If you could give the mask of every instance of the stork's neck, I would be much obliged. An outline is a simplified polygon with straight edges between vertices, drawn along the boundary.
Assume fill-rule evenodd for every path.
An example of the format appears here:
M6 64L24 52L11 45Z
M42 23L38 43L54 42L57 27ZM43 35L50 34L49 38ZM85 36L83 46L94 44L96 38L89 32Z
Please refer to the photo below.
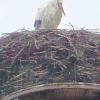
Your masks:
M56 6L59 2L63 3L63 0L45 0L42 2L45 2L41 5L46 4L44 5L48 4L52 4Z
M50 0L51 5L55 8L57 9L58 7L58 0Z

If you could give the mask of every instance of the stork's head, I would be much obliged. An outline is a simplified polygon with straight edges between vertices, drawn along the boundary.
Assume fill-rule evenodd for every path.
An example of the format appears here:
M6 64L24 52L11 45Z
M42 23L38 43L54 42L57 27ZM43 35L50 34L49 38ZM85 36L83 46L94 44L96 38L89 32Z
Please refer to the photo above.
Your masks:
M64 0L57 0L57 4L59 8L62 12L65 16L65 13L62 5L63 1Z
M58 3L63 3L63 0L57 0Z

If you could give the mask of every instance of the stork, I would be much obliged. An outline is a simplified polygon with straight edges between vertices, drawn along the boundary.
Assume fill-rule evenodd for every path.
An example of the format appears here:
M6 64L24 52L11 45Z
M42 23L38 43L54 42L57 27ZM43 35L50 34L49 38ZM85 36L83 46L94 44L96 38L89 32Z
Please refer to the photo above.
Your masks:
M65 13L62 5L63 1L64 0L52 0L48 1L48 2L43 8L43 6L39 8L38 9L36 16L34 25L35 29L35 30L46 29L57 29L58 25L60 24L63 13L65 16Z

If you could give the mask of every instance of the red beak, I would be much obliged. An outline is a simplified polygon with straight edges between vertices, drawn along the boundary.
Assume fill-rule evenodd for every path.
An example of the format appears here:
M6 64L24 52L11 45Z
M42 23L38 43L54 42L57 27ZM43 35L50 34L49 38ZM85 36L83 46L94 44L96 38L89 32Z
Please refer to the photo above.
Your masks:
M65 17L65 12L63 7L62 4L63 3L58 3L58 6L60 10L61 10Z

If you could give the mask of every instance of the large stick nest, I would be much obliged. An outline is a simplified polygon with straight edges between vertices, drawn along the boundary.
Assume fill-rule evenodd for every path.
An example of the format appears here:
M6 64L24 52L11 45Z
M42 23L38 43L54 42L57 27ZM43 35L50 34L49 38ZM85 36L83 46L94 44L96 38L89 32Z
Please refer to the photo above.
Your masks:
M69 30L71 31L63 30L53 30L33 31L23 30L19 32L8 33L10 34L4 34L4 36L0 38L0 72L1 84L2 84L7 81L14 79L16 80L17 77L20 77L20 75L23 75L21 78L24 77L24 78L31 73L34 78L34 80L37 79L44 82L48 79L48 82L59 82L66 81L93 82L100 83L100 35L84 30ZM26 73L27 71L28 75L24 75L24 71Z

